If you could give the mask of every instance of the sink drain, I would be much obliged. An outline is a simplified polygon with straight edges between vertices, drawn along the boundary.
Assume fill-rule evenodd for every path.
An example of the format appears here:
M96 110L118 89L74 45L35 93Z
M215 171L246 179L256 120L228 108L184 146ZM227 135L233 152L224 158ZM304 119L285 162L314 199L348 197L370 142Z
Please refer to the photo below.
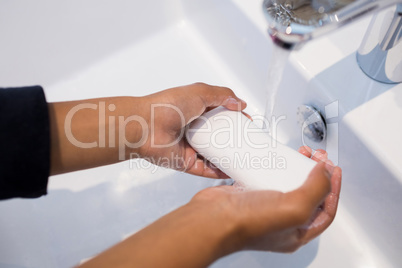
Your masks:
M320 112L313 107L306 105L302 105L298 107L297 112L298 123L302 129L303 136L314 142L321 142L326 138L327 130L325 121Z

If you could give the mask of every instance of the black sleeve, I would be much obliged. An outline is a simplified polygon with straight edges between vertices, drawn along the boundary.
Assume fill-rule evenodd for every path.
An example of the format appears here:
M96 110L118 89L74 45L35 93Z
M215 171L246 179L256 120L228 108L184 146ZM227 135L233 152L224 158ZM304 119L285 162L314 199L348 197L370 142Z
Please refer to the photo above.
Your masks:
M0 88L0 199L5 199L14 197L35 198L46 194L50 167L50 137L48 107L43 90L40 86L32 86L34 87L16 88Z

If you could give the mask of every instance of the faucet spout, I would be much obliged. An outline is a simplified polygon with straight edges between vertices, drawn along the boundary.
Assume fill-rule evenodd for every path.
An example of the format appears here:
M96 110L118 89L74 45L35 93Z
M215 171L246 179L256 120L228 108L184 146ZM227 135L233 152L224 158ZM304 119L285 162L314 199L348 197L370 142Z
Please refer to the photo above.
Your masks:
M368 14L377 13L374 17L368 29L367 33L357 54L357 59L360 67L367 75L375 80L386 83L398 83L402 82L402 0L263 0L263 10L269 26L268 31L274 44L286 49L299 49L308 41L321 36ZM394 6L395 8L384 15L384 13L379 11Z

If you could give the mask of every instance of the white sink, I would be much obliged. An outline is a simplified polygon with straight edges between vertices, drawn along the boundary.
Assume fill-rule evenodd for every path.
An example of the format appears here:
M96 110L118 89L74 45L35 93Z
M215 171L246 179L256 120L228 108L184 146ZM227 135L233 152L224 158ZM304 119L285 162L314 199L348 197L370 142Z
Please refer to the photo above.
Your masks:
M98 1L27 1L13 0L0 3L0 33L3 40L0 44L0 80L3 86L42 84L49 102L121 95L145 95L171 87L200 81L230 87L249 104L247 111L250 115L262 114L265 102L268 69L272 46L265 32L266 25L261 10L261 0L214 0ZM338 214L333 224L323 235L292 255L260 252L240 252L217 261L211 267L397 267L402 265L402 229L398 226L402 219L402 125L402 85L385 85L370 80L358 68L354 53L360 43L368 23L368 18L313 42L291 55L278 96L275 114L288 116L279 125L279 140L295 148L301 145L301 135L296 123L296 108L301 104L310 104L319 109L328 120L328 141L322 144L328 149L331 158L343 168L343 188ZM124 163L50 178L49 195L35 200L16 199L0 202L0 267L69 267L102 251L172 210L185 203L200 189L218 184L216 180L210 180L151 166L143 161Z

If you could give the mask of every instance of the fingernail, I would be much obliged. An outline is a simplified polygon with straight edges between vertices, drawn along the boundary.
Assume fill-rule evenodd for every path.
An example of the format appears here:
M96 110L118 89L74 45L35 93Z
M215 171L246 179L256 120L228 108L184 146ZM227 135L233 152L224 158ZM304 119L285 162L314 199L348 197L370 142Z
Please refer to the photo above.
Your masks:
M325 161L326 155L326 154L320 151L316 150L312 155L312 158L314 158L318 160Z
M230 104L237 105L239 104L238 100L232 97L230 97L226 99L226 104Z

